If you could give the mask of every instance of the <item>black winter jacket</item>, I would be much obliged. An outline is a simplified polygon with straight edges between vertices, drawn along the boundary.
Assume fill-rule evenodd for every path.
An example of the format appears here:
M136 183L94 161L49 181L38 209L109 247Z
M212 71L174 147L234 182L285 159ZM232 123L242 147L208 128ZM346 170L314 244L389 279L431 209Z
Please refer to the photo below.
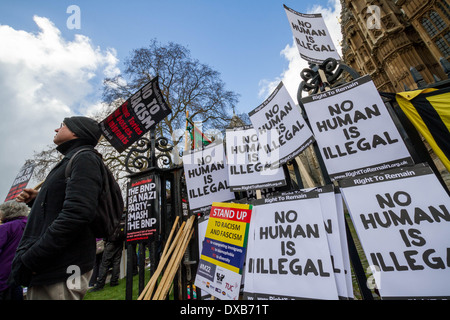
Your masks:
M94 235L90 228L95 214L102 188L103 181L101 171L102 159L93 152L81 152L73 162L70 181L65 182L65 169L70 158L79 148L90 147L81 139L75 139L66 142L57 147L57 150L66 156L51 170L34 201L25 230L13 261L11 278L15 280L14 282L23 286L46 285L64 281L73 274L74 270L72 266L79 267L80 275L92 269L95 259L96 246Z

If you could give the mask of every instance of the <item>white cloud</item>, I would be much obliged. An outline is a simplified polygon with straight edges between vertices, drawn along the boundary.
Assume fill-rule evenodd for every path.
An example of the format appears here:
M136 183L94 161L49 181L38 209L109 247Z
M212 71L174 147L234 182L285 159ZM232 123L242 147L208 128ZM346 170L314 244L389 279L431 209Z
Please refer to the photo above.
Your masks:
M341 47L340 43L342 39L341 26L339 22L340 18L341 9L341 5L340 0L329 0L329 7L324 7L315 5L311 11L311 13L321 13L324 19L325 23L337 50L341 55Z
M277 78L270 80L264 79L260 81L259 86L260 87L259 94L260 98L267 98L271 93L282 80L294 101L297 102L297 90L302 80L299 73L305 68L308 68L308 62L302 59L299 54L298 49L294 41L294 37L292 37L292 43L287 45L280 53L281 56L289 62L288 67ZM342 39L341 28L339 22L341 7L340 0L330 0L328 8L316 5L305 13L321 13L335 45L336 49L341 53L341 48L340 43Z
M34 151L39 151L46 146L52 144L55 129L64 117L80 114L89 115L91 107L98 107L97 91L104 77L110 77L119 73L117 56L114 49L101 50L93 45L88 37L78 34L70 42L63 38L59 29L47 18L35 16L34 20L41 31L34 33L18 30L6 25L0 25L0 102L0 118L2 122L0 130L2 156L0 162L1 181L0 186L0 197L5 197L17 173L26 160L32 157Z

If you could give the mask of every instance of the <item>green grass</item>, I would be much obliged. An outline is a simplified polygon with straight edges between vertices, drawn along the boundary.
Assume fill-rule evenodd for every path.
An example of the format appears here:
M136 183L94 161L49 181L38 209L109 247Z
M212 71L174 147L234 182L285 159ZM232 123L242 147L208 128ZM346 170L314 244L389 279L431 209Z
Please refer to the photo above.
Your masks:
M88 291L83 300L125 300L126 296L126 278L122 278L124 279L119 279L119 285L112 287L107 283L102 290L94 292L90 292ZM139 275L133 276L133 287L132 300L137 300L138 296L139 296L138 292L139 288ZM144 282L146 285L150 278L150 273L149 269L145 269L145 280Z
M346 212L345 217L348 223L348 225L354 241L355 242L355 246L358 252L359 257L364 270L367 270L369 264L363 250L360 242L357 236L357 234L352 222L352 221L348 213L347 214ZM355 300L361 300L362 296L358 285L356 277L353 271L353 266L352 268L352 278L354 297ZM378 300L379 299L377 295L374 295L374 299ZM372 292L373 294L373 290L371 290ZM366 276L367 278L367 273Z
M125 300L126 296L126 278L122 278L124 279L119 279L119 285L112 287L107 283L102 290L94 292L90 292L88 291L83 300ZM137 300L139 293L139 275L133 276L133 281L132 300ZM145 272L144 287L150 279L150 269L146 269ZM168 294L169 296L169 300L174 300L173 290L171 289ZM154 291L156 291L156 287Z

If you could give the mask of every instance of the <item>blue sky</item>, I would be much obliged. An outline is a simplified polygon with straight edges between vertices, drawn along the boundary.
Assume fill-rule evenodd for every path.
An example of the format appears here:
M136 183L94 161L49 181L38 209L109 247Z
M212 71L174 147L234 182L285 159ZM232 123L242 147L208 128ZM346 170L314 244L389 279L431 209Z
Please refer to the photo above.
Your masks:
M248 112L258 106L282 79L293 96L300 81L298 74L308 64L300 59L284 9L283 4L299 12L321 12L337 45L340 31L337 19L339 15L339 0L326 1L262 0L199 0L183 1L179 0L77 1L23 0L7 1L1 0L0 5L0 99L3 103L0 109L0 118L10 120L7 126L0 127L0 134L11 138L2 140L0 147L4 150L15 150L15 154L0 160L0 172L2 176L0 187L0 198L5 196L15 176L27 158L47 145L51 145L55 126L60 123L63 117L75 114L87 114L100 102L102 81L105 76L117 74L123 70L123 63L133 49L144 47L154 38L162 43L175 42L189 48L192 57L220 72L227 89L240 95L237 112ZM66 24L71 15L66 9L71 5L77 5L80 9L80 29L69 29Z

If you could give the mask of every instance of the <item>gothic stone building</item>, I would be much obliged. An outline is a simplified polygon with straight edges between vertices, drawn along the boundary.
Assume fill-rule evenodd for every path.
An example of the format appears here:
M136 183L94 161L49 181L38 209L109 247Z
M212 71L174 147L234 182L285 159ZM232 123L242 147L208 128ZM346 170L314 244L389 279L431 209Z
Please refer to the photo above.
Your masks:
M379 91L393 93L417 89L417 84L410 71L414 67L427 83L448 79L440 62L441 58L450 62L450 0L341 0L342 7L341 16L341 25L343 37L342 46L342 57L344 62L362 75L370 74ZM424 141L430 154L448 187L450 188L450 174L432 151L430 146Z
M422 76L426 82L431 83L438 79L447 79L440 63L441 58L450 61L450 5L449 0L341 0L342 7L341 22L343 38L342 45L342 51L343 61L362 75L369 74L372 78L378 90L386 92L400 92L406 89L416 89L417 87L409 68L414 67Z

